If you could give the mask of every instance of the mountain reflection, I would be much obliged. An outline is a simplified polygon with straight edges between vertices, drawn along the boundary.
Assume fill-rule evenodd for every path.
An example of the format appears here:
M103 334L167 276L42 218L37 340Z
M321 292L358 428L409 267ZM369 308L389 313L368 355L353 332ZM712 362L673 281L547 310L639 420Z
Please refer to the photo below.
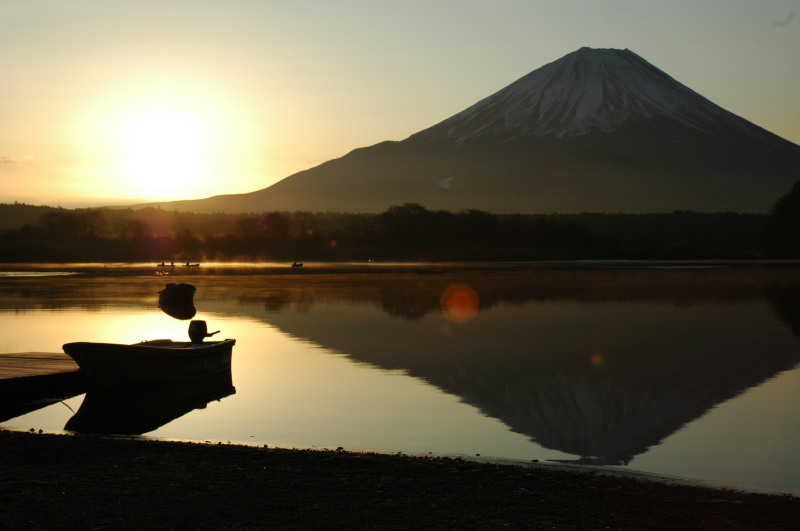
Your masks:
M357 361L388 370L401 369L452 394L547 448L578 456L577 462L624 464L711 409L800 362L800 348L781 322L797 336L799 317L795 286L784 276L758 280L726 271L703 272L544 274L551 282L509 274L486 278L378 280L343 286L333 283L317 286L310 298L307 285L300 288L302 304L294 307L293 290L282 290L283 311L270 310L263 318L270 324L294 336L347 355ZM479 314L469 321L459 325L445 319L441 296L454 281L471 285L479 298ZM376 305L382 312L368 310Z
M417 275L412 272L379 274L210 275L192 277L203 311L256 318L289 334L382 370L402 370L455 396L547 448L576 456L576 462L626 463L718 405L795 366L800 359L800 269L784 267L738 267L714 269L564 269L540 267L515 271L455 269L440 275ZM12 309L135 305L152 309L159 278L125 281L71 277L51 283L20 281L0 286L0 304ZM151 397L103 397L102 402L123 404L90 415L95 399L87 394L85 415L79 412L68 429L138 433L164 420L136 419L138 411L157 408L166 401ZM467 286L472 294L456 301L459 319L447 319L447 294L453 286ZM115 418L135 419L122 428Z

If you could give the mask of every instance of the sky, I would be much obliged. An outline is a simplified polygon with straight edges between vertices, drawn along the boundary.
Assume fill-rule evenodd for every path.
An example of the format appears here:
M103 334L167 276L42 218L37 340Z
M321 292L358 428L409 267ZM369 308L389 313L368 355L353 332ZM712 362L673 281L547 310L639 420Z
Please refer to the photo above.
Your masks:
M800 139L800 0L323 0L125 0L0 0L0 202L58 205L69 208L191 198L260 190L294 173L385 140L401 140L460 111L536 69L582 47L630 49L677 80L726 109L798 145Z

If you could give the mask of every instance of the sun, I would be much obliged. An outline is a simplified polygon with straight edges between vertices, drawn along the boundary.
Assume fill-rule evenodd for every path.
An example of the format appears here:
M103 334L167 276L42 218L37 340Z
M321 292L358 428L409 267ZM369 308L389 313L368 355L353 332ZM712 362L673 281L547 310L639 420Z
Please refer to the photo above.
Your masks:
M118 134L119 150L119 172L122 186L131 194L135 196L160 199L176 197L192 197L194 191L206 187L211 171L212 141L210 127L199 115L178 109L153 109L138 112L120 121Z
M226 90L217 90L199 83L155 80L146 84L129 86L109 91L76 114L69 140L75 159L79 161L70 175L69 183L74 194L123 204L133 202L154 202L196 199L257 189L262 181L264 162L276 152L272 120L256 119L266 115L256 113L239 101L231 101Z

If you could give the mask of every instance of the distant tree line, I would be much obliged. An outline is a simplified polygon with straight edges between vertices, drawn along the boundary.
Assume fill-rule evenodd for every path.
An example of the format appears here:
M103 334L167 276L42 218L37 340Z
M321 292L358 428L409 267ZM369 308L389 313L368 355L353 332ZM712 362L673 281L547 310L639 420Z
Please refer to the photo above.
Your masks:
M800 258L800 182L799 180L787 194L777 201L773 208L768 220L765 232L765 246L771 256L779 258Z
M433 211L414 203L396 205L379 214L347 214L299 212L268 212L244 215L179 213L155 209L48 209L39 215L38 221L0 232L0 258L3 262L150 261L156 262L217 261L512 261L598 259L719 259L800 258L800 183L778 201L770 215L729 213L710 214L685 211L661 214L589 214L511 215L472 210L456 212Z

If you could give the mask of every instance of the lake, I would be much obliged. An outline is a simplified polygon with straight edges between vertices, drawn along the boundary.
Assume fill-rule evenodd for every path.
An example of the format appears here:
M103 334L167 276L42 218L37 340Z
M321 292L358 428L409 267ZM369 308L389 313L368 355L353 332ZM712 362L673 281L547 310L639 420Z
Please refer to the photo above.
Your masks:
M779 264L659 264L611 262L588 264L436 264L432 265L306 264L302 268L257 264L215 264L159 270L145 264L3 266L0 275L0 352L59 352L63 343L78 341L130 343L157 338L187 339L188 320L175 319L158 307L158 292L169 282L193 283L195 314L222 338L236 338L229 381L211 382L202 401L196 389L180 389L168 395L136 391L118 402L84 393L2 422L2 427L62 432L67 427L84 432L74 413L100 409L110 432L143 433L144 437L291 447L339 448L610 467L702 481L710 484L800 494L800 266Z

